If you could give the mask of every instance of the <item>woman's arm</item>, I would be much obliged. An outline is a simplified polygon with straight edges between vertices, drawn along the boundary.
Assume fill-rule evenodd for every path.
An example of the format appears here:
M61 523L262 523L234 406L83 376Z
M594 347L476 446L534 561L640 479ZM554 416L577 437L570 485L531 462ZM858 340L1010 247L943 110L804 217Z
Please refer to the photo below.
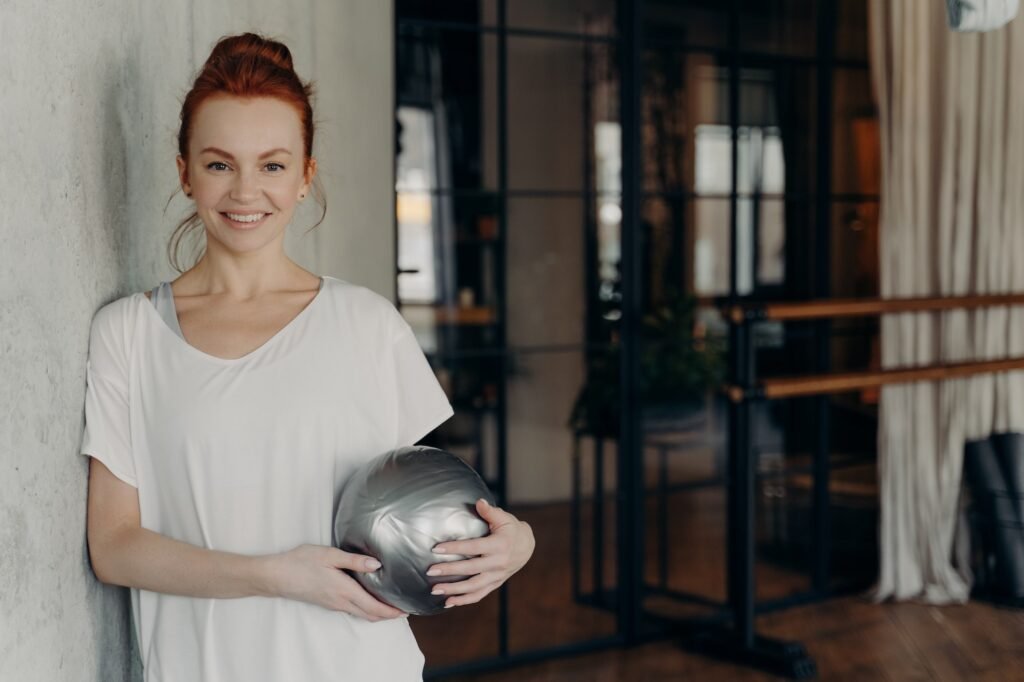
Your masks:
M368 562L371 558L324 546L304 545L280 554L249 556L202 548L141 527L137 489L115 477L98 459L90 458L87 529L90 560L97 579L106 583L170 594L210 598L234 598L252 596L278 596L304 601L374 620L404 616L403 612L377 600L340 569L371 572L377 568Z

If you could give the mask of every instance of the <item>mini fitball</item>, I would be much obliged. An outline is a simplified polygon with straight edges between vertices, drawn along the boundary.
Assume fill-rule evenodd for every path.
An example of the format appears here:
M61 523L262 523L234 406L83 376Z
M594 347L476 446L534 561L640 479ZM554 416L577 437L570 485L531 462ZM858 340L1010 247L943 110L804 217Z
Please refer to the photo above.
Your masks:
M334 534L336 546L345 551L372 556L383 564L374 572L351 572L352 576L370 593L380 600L410 614L429 615L443 611L446 596L429 594L436 583L462 581L470 576L427 576L426 572L432 564L472 558L458 554L434 554L432 548L442 542L478 538L489 534L489 526L475 511L476 500L483 498L493 506L495 501L487 485L471 467L454 454L424 445L392 450L376 457L355 471L344 485L335 517Z

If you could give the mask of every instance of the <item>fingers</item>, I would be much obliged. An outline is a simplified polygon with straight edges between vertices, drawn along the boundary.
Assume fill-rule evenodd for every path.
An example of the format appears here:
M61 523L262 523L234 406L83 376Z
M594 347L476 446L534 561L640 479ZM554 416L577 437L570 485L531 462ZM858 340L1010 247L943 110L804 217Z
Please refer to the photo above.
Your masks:
M493 535L489 535L484 537L465 540L459 540L447 541L440 543L433 548L433 552L437 554L458 554L466 556L478 556L500 552L505 545L504 539Z
M479 583L483 586L478 589L468 591L464 593L453 594L446 599L445 604L445 608L449 608L457 606L462 606L479 602L485 596L501 586L502 581L498 580L489 582ZM448 588L454 585L461 585L472 581L464 581L464 583L455 583L446 585L443 587Z
M432 594L439 595L461 595L483 590L489 591L504 582L496 575L492 573L473 576L473 577L459 582L438 584L433 587Z
M489 535L479 538L446 541L440 543L433 548L434 552L440 554L459 554L467 556L479 556L485 554L496 554L509 547L512 541L509 539L515 537L522 523L513 515L497 507L493 507L487 504L486 500L480 499L477 503L477 509L488 523L491 530Z
M430 577L443 576L471 576L499 568L500 562L493 558L489 557L480 557L476 558L464 560L439 563L431 566L425 574Z
M364 619L372 622L376 622L380 619L368 614L351 601L347 601L338 606L336 610L344 612Z
M370 620L376 620L397 618L406 615L404 612L378 600L371 595L360 588L360 591L350 595L350 599L353 605L362 611L366 615L362 616Z
M339 610L364 619L371 622L378 622L384 620L390 620L396 618L404 618L409 616L401 611L398 616L390 615L379 615L372 611L367 611L359 605L348 600L344 605L338 608Z
M374 572L382 566L377 559L365 555L350 553L339 549L335 549L332 556L332 566L362 572Z
M339 590L341 594L343 601L339 609L375 622L381 620L407 616L408 614L377 599L363 588L355 579L343 573L339 573L342 583Z
M446 600L445 608L449 608L457 606L463 606L479 602L482 599L488 594L495 589L496 585L487 589L481 590L470 594L451 597Z
M477 511L489 524L493 528L517 521L516 517L510 513L498 507L490 505L485 499L482 498L477 501L476 506Z

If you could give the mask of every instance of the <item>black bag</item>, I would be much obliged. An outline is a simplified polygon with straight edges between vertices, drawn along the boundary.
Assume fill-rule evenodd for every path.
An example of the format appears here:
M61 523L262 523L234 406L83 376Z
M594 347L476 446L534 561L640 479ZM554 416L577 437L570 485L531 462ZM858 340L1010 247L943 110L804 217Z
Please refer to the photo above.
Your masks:
M964 475L971 497L971 503L968 510L972 539L972 568L976 577L973 591L975 596L1005 605L1024 607L1024 493L1024 433L1005 433L966 443L964 455Z

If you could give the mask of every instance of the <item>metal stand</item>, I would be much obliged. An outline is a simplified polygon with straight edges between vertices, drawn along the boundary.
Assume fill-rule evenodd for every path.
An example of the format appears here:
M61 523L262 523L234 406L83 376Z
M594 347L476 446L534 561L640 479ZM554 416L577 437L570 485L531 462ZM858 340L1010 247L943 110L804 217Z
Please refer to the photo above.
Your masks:
M578 603L614 610L617 604L616 591L605 586L604 556L606 551L605 528L606 505L604 498L605 474L604 453L605 438L578 430L574 434L572 462L572 495L570 505L571 543L571 567L573 598ZM668 478L668 458L674 453L687 451L687 443L664 439L650 439L645 445L657 451L657 481L654 489L657 519L657 580L655 584L644 583L644 594L663 594L702 605L723 606L699 595L670 590L668 583L668 564L669 530L668 495L675 491L712 483L717 481L702 481L695 484L670 485ZM582 586L582 568L583 547L582 508L583 488L582 479L583 457L580 446L585 438L593 439L593 477L591 494L593 513L591 532L591 589L585 592Z
M652 585L644 582L641 595L658 594L719 609L726 624L713 624L707 618L694 622L657 619L666 632L677 638L678 645L686 650L734 663L758 668L795 679L809 679L816 676L816 665L801 643L773 639L757 635L754 629L755 612L772 609L768 605L758 610L754 595L754 531L755 465L751 443L751 407L747 399L732 403L728 477L728 604L723 604L698 595L671 590L668 585L668 552L669 532L668 493L678 487L668 485L668 457L675 451L686 452L685 444L657 441L647 443L657 451L657 482L654 490L659 544L657 551L657 583ZM613 611L620 607L617 592L605 586L604 556L606 551L604 438L576 430L574 437L572 459L571 539L572 587L575 602ZM583 588L583 541L582 513L583 493L583 439L593 438L593 479L590 493L592 497L590 591ZM749 331L744 325L738 332L738 350L749 344ZM785 601L774 606L781 607L802 603Z
M796 679L808 679L816 676L816 665L800 643L772 639L756 635L754 626L755 612L755 582L754 578L755 544L754 532L756 463L751 442L752 421L750 399L754 397L754 350L749 325L745 321L731 325L731 333L734 383L743 389L744 395L730 404L728 514L728 598L731 615L731 627L704 631L681 639L681 645L699 652L757 667Z
M584 592L581 585L582 561L582 522L581 517L582 495L582 475L581 442L586 433L577 430L574 435L572 466L571 535L571 568L573 597L576 602L613 610L617 607L616 590L604 587L605 522L604 487L605 483L604 462L604 437L594 435L594 476L592 492L591 575L592 586L590 592Z
M755 597L755 541L756 461L752 440L752 401L759 398L755 385L754 350L749 322L745 320L732 325L731 336L733 385L741 391L730 403L727 484L728 523L727 530L728 574L728 603L721 604L697 595L673 591L668 588L668 492L668 456L674 450L685 451L682 445L657 441L644 444L656 448L658 455L658 471L656 488L657 534L659 538L657 584L652 586L641 579L640 599L649 594L660 594L688 602L719 608L725 617L722 625L711 624L705 619L699 622L668 621L661 624L678 639L679 645L688 651L758 668L795 679L808 679L816 676L816 664L801 643L758 636L754 628L756 612L770 610L770 604L759 609ZM593 460L591 544L591 591L582 589L582 439L590 434L575 431L572 460L571 548L573 596L576 602L613 610L620 606L616 590L605 588L605 491L604 437L593 435ZM774 606L779 608L801 602L784 600ZM816 591L810 601L819 600L826 591ZM828 505L827 490L823 504ZM819 457L828 455L827 448Z
M681 635L679 642L682 649L735 664L753 667L778 675L800 680L817 678L817 666L801 643L773 639L752 635L750 639L743 638L743 634L732 628L710 628L704 627L691 634L685 633Z

